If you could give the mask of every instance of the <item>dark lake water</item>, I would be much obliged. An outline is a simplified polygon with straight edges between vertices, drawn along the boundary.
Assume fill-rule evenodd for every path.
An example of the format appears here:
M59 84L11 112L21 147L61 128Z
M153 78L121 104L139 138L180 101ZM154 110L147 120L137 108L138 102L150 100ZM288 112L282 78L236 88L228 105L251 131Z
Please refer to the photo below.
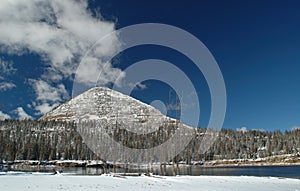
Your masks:
M193 166L188 167L180 167L180 175L188 175L197 176L202 175L225 176L271 176L275 177L294 178L300 179L300 166L266 166L244 167L209 167ZM76 168L66 168L62 171L65 173L75 174L82 175L93 175L102 174L103 170L99 168ZM167 175L173 175L173 167L167 167ZM153 168L154 174L160 175L160 169L158 168ZM142 171L132 169L127 172L140 172ZM116 172L124 172L124 170L120 169Z

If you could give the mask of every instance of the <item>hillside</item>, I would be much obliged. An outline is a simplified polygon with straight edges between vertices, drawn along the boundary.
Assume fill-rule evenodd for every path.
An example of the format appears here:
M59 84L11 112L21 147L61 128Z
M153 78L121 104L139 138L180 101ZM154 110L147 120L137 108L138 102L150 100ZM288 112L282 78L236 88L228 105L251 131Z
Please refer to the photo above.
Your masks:
M222 129L218 134L218 138L206 153L201 150L201 142L206 132L206 128L191 128L163 115L156 109L133 98L107 88L93 88L54 109L38 120L26 120L22 121L12 120L0 121L0 162L22 160L52 161L61 160L101 160L105 162L109 158L105 153L112 153L126 160L109 161L111 164L115 162L130 162L135 159L125 148L137 150L145 150L157 147L161 150L155 154L143 153L144 157L141 162L153 162L168 163L173 162L183 164L204 164L205 166L238 165L299 164L300 160L300 130L287 131L283 132L277 131L272 132L254 131L235 131L228 129ZM173 143L172 149L165 147L158 147L166 143ZM104 134L108 135L109 141L101 144ZM122 146L110 151L114 142ZM193 137L184 145L185 138L188 134ZM172 138L176 141L168 142Z
M178 162L183 163L187 163L200 164L196 161L203 161L204 165L211 166L254 165L268 165L273 164L277 165L300 164L299 150L300 146L300 130L296 130L283 132L278 131L272 132L250 131L244 133L231 130L222 129L218 138L209 151L203 154L199 153L199 143L201 140L201 136L195 136L185 150L176 157ZM26 120L24 121L10 120L0 121L0 162L23 160L51 161L56 160L100 160L86 145L80 135L76 130L76 125L70 122L40 121ZM145 140L145 137L121 137L121 132L114 138L131 147L137 146L134 141L127 141L132 139L141 140ZM200 128L196 130L198 135L206 131ZM157 137L157 133L151 135L158 138L155 141L159 140L164 137ZM172 131L164 131L167 136Z
M159 125L161 125L167 118L166 116L162 115L160 111L151 106L131 97L105 87L95 87L83 93L63 104L57 107L39 119L42 120L69 121L79 122L86 121L95 120L114 125L116 125L116 122L121 123L127 127L123 127L133 131L137 130L131 127L139 126L140 130L150 132L158 130Z

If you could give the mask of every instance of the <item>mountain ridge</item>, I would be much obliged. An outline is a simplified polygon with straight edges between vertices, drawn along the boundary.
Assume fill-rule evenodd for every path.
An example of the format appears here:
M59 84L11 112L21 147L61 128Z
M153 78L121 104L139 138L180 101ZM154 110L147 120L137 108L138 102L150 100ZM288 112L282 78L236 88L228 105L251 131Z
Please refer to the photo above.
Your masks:
M140 127L138 131L149 132L156 131L164 122L168 121L168 123L175 123L178 121L164 115L157 109L152 106L134 98L111 89L104 87L94 87L73 98L57 107L40 118L39 120L69 121L81 122L79 121L99 120L106 124L106 123L115 124L118 122L123 124L125 128L135 132L137 126Z

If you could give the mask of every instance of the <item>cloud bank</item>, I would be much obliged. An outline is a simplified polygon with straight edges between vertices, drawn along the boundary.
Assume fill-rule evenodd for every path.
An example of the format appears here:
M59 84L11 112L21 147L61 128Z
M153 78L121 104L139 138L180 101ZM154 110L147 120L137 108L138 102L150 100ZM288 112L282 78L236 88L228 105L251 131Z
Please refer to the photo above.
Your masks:
M33 104L38 113L43 114L48 111L54 106L68 98L67 91L62 80L72 80L81 59L92 45L98 40L115 30L115 24L104 20L100 13L94 14L88 7L88 2L84 0L50 0L52 1L36 0L27 1L21 0L2 0L0 4L0 52L14 55L37 54L41 57L45 71L38 79L33 79L29 80L35 92L37 99ZM104 62L104 58L109 57L119 50L121 44L116 34L98 44L96 51L91 54L86 59L90 62L85 62L87 68L78 75L80 82L89 84L95 82L91 79L91 75L98 75L101 71L105 70L99 77L100 85L104 85L115 80L118 76L122 74L121 70L113 67L111 63ZM3 82L0 86L0 91L9 89L15 87L13 83Z

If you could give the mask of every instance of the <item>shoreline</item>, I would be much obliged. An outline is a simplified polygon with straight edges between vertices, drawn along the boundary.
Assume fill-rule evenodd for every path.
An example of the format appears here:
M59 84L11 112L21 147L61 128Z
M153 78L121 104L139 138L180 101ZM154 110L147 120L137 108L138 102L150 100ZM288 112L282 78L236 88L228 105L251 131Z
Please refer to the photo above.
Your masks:
M0 163L0 171L7 167L11 170L24 170L32 168L36 169L43 168L47 169L72 167L77 168L75 167L96 168L114 168L113 164L107 163L103 163L102 161L86 160L58 160L48 161L26 160L19 160L15 161L9 161ZM233 159L228 160L217 160L202 162L194 161L190 164L178 164L179 167L190 167L195 166L193 167L211 168L220 167L218 168L227 167L258 167L263 166L267 167L268 166L300 166L300 160L296 162L284 162L280 161L276 162L267 162L264 160L251 160ZM128 164L134 167L138 167L141 169L147 169L149 165L145 164L140 164L139 166L134 164ZM152 164L151 167L159 168L161 164ZM115 167L118 168L122 167L125 164L117 164ZM173 167L172 163L167 163L166 166L169 167Z
M225 164L205 164L204 163L203 168L217 168L234 167L266 167L271 166L269 167L274 167L279 166L277 167L292 166L300 166L300 163L239 163L231 164L227 164L223 163Z

